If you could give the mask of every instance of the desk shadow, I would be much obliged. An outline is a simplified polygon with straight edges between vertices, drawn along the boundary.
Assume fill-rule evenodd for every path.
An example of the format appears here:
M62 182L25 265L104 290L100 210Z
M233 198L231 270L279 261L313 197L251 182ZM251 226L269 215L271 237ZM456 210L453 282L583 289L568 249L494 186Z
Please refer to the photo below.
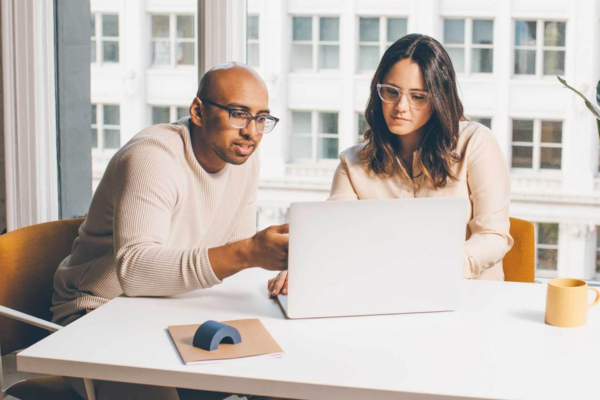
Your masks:
M536 323L545 324L545 312L538 310L533 310L519 310L511 313L512 316L525 321Z

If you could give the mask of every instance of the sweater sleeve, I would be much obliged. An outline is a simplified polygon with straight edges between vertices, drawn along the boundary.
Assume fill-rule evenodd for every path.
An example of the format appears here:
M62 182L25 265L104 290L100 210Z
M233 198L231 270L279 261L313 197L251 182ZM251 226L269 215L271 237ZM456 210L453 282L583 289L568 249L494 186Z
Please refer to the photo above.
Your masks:
M350 179L348 167L345 157L344 152L340 156L340 162L334 174L329 200L358 200L358 196L354 188Z
M117 165L114 198L115 207L113 225L115 254L117 275L124 294L131 296L168 296L187 292L201 288L207 288L221 282L214 273L209 262L206 248L171 249L165 246L169 239L171 219L176 209L179 197L185 189L185 176L170 149L158 140L147 140L133 147L123 154Z
M509 233L510 175L504 157L496 140L489 129L481 128L472 136L467 149L467 179L470 200L473 206L473 215L468 224L471 234L465 245L464 278L477 278L486 269L491 267L500 262L513 245L513 240Z

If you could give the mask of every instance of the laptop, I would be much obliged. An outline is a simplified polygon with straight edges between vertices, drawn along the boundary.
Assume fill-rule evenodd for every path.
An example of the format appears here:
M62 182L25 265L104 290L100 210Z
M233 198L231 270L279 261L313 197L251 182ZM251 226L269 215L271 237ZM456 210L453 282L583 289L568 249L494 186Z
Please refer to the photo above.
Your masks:
M459 307L468 207L467 198L426 198L422 199L402 199L292 203L289 212L290 219L288 273L288 295L279 295L278 300L288 319L447 311L455 310Z

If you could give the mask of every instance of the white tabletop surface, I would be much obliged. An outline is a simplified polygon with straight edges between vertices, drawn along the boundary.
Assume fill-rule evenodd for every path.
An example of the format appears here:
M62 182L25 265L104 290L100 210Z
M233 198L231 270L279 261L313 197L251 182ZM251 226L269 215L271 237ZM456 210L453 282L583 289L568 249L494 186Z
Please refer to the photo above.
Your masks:
M276 301L267 298L266 281L274 274L254 269L245 271L212 288L169 298L117 298L17 355L18 369L22 371L229 392L297 398L350 399L433 399L441 396L514 399L571 399L600 398L600 306L590 309L588 324L580 328L558 328L544 324L546 284L526 284L502 282L464 281L461 308L455 312L299 320L286 320ZM207 319L226 320L258 317L286 353L281 359L244 360L223 364L184 366L165 328L170 325L203 323Z

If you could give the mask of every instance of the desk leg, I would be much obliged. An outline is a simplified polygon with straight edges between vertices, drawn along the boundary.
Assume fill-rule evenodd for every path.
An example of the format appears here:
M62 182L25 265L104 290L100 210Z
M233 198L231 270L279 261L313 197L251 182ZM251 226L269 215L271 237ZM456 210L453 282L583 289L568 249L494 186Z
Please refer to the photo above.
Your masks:
M94 380L85 378L84 381L87 397L88 400L96 400L95 392L94 387L93 381Z

